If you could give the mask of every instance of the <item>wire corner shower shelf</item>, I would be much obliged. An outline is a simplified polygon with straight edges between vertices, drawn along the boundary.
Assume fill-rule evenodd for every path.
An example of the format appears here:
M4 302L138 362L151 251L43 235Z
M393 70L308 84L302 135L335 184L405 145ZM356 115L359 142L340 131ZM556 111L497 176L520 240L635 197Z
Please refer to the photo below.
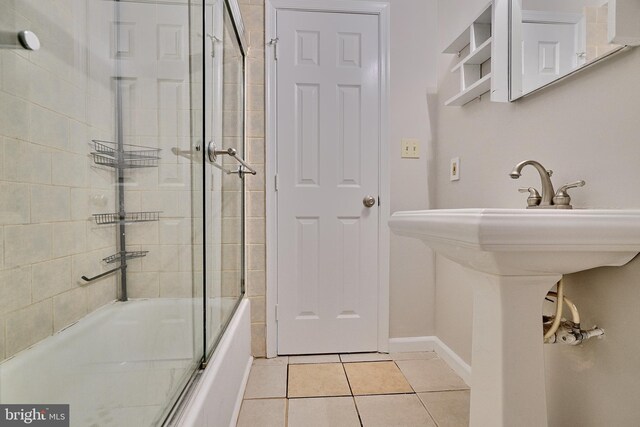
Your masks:
M113 168L117 171L118 205L118 212L92 214L96 224L101 225L115 224L118 228L119 252L101 259L107 264L120 264L116 267L91 277L81 276L85 282L90 282L119 271L121 272L120 281L121 294L119 299L126 302L127 298L126 275L127 261L132 259L145 257L148 252L143 250L133 251L126 251L126 224L144 222L159 221L161 211L126 212L125 207L124 188L124 170L128 169L157 167L160 159L160 149L151 147L122 143L120 137L118 142L100 140L96 139L92 140L94 150L91 155L95 164Z

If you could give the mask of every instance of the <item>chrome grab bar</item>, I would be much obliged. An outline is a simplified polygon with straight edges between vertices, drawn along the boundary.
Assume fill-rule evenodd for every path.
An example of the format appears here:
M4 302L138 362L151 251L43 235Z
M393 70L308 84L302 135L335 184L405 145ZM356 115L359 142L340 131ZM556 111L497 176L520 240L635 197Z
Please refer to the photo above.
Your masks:
M246 173L250 173L255 176L258 172L253 168L241 158L237 154L236 149L232 148L225 150L217 150L215 145L213 141L210 141L208 145L207 152L210 162L216 167L223 171L224 173L229 174L237 173L241 176ZM233 158L240 163L241 167L236 170L226 169L222 166L216 163L217 157L220 155L228 155Z

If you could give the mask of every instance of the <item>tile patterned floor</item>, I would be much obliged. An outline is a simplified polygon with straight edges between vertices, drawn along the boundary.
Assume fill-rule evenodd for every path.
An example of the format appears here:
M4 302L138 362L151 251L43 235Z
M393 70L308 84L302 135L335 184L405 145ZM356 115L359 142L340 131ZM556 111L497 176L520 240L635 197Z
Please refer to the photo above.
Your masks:
M411 427L415 426L440 427L459 427L468 426L470 392L468 386L433 352L381 354L377 353L280 357L273 359L256 359L253 364L237 424L238 427L378 427Z

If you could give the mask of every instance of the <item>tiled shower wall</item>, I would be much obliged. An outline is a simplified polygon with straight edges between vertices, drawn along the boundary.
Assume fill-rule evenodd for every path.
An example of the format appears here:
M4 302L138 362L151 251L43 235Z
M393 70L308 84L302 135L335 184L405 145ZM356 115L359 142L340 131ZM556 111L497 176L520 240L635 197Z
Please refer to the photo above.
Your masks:
M592 6L586 6L584 9L584 14L586 18L586 61L590 61L620 46L608 42L608 3L598 7Z
M264 0L239 0L243 20L248 34L247 41L249 45L247 65L247 143L248 161L259 173L255 176L246 176L247 198L247 232L248 254L248 272L247 293L251 301L252 354L258 358L266 355L265 276L265 183L264 170L265 146L264 61Z
M109 33L99 31L109 13L95 9L110 6L108 2L88 2L84 0L4 0L0 17L0 28L15 32L27 28L37 34L44 48L36 53L20 49L0 49L0 361L63 328L116 297L115 277L109 277L84 287L79 276L99 274L103 269L100 260L114 251L116 235L110 230L98 227L90 220L91 213L104 211L114 206L113 176L110 172L93 167L89 154L91 138L112 139L114 123L110 59L99 55L100 49L94 48L106 42Z

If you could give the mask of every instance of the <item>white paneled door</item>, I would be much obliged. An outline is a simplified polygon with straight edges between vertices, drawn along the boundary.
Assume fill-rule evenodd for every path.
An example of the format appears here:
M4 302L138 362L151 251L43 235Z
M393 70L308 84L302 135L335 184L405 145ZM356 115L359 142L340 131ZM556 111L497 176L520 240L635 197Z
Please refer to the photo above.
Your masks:
M279 354L295 354L376 351L378 342L378 255L380 114L379 17L375 15L277 10L276 92L277 106L277 269L278 291L277 314ZM366 197L373 205L365 206Z
M522 45L523 89L525 93L545 85L553 81L575 69L579 58L577 50L577 25L560 23L523 23L522 30L523 43Z

